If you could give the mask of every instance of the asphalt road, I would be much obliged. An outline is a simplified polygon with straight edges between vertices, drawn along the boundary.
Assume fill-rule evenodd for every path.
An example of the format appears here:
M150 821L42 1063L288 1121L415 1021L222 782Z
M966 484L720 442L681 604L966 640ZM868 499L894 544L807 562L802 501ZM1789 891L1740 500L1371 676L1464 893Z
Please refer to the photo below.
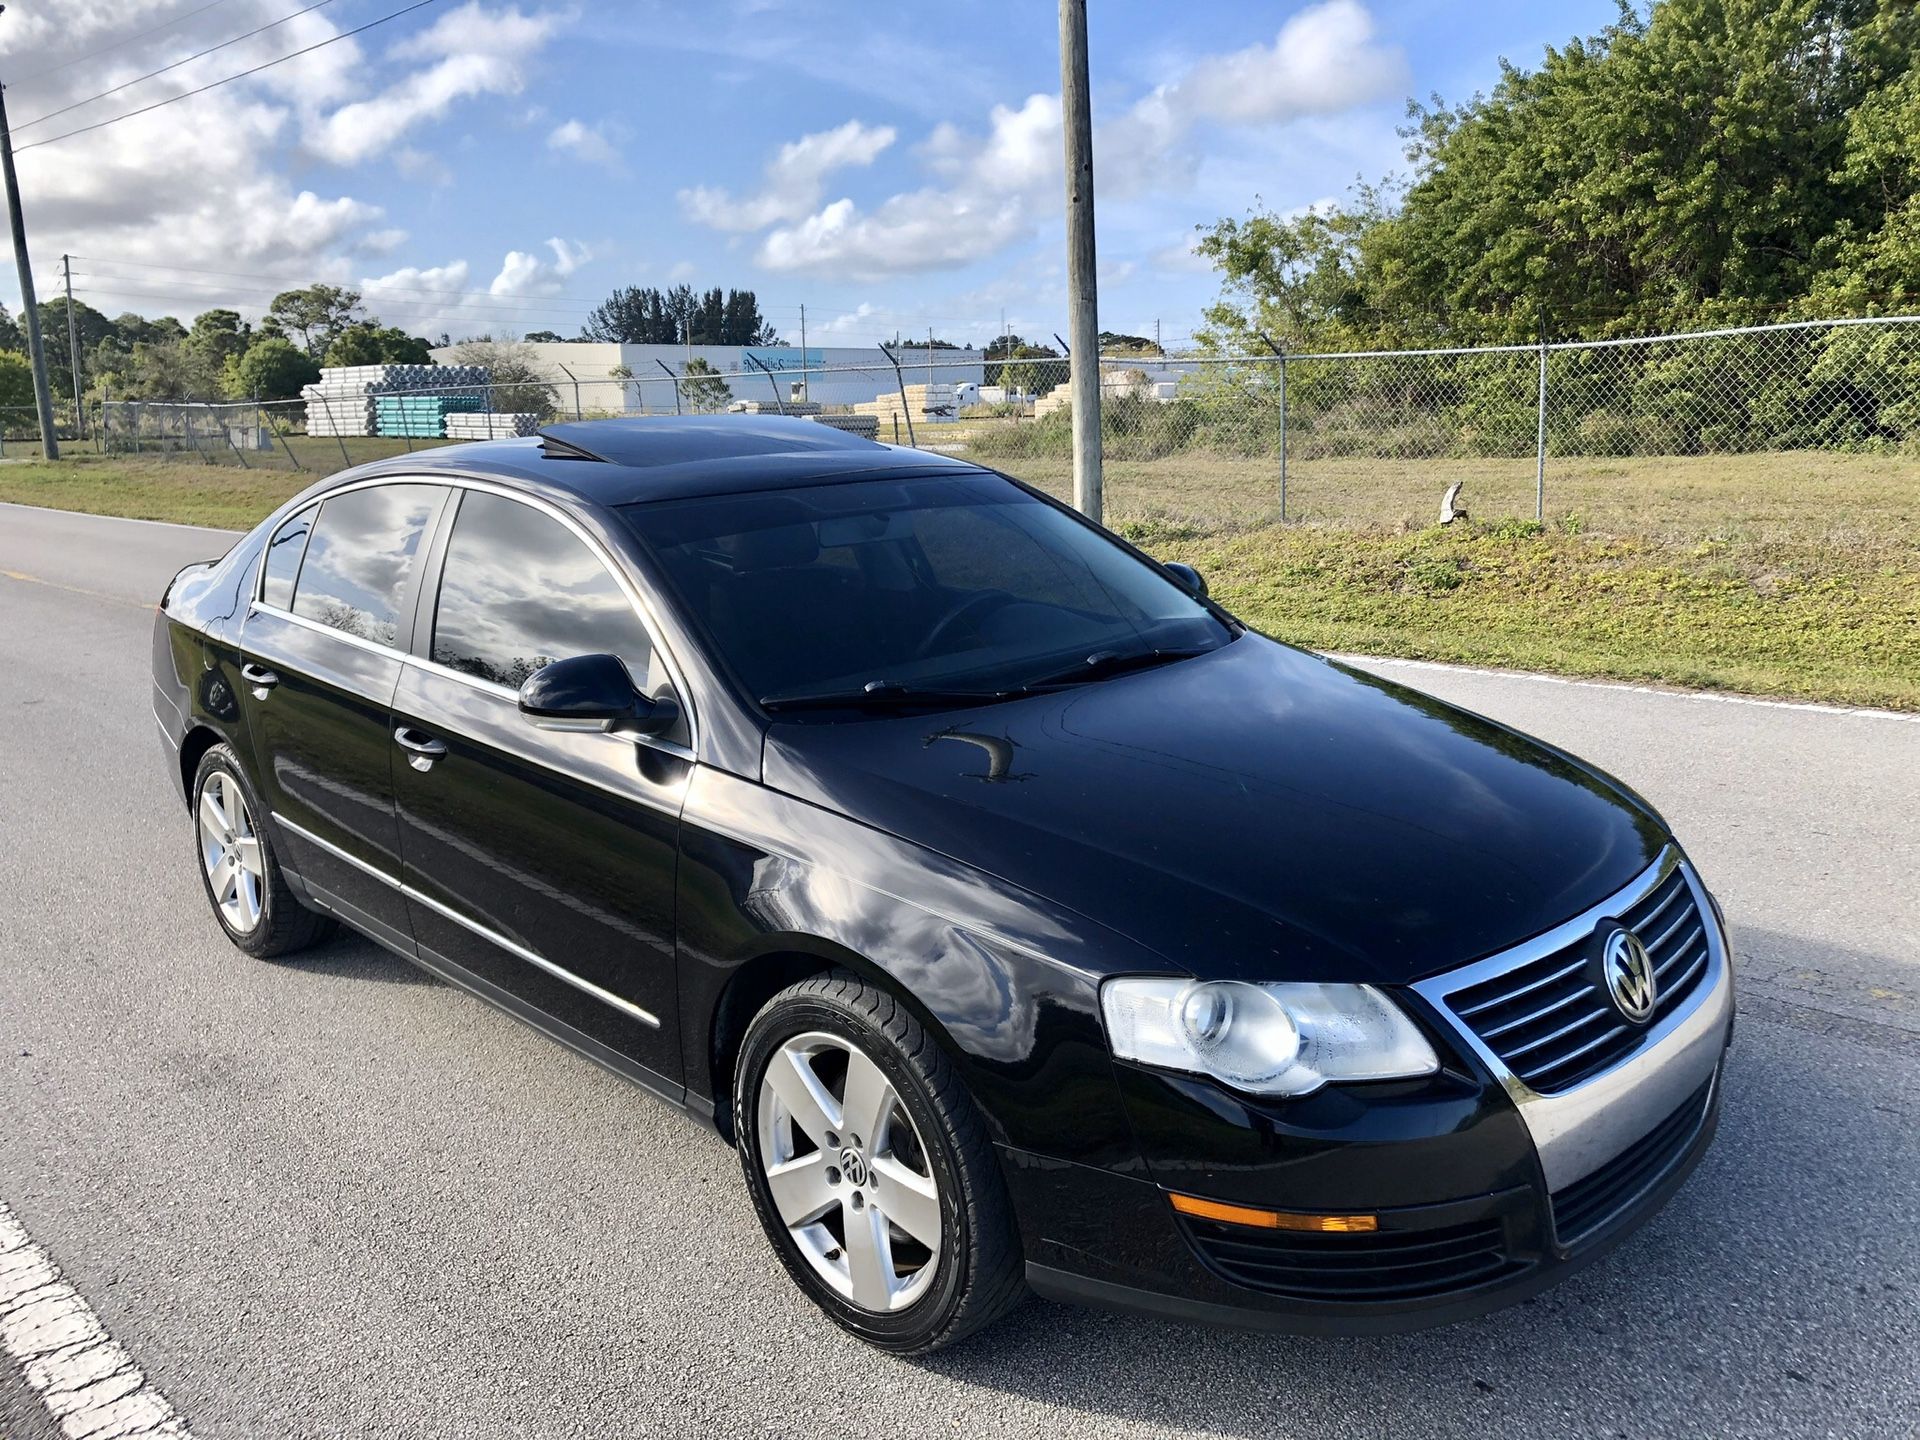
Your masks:
M201 1436L1004 1435L1407 1436L1914 1435L1920 1410L1920 723L1873 715L1735 704L1615 688L1386 666L1387 673L1565 744L1618 772L1666 810L1727 906L1740 956L1742 1016L1718 1145L1658 1220L1599 1265L1523 1307L1435 1332L1380 1340L1308 1340L1208 1331L1035 1303L968 1346L916 1363L873 1354L820 1319L777 1270L721 1141L587 1063L366 943L343 939L294 964L252 962L229 948L204 910L184 808L168 792L147 699L150 607L173 568L225 548L220 534L0 507L0 1196ZM31 1409L0 1356L0 1433L35 1434Z

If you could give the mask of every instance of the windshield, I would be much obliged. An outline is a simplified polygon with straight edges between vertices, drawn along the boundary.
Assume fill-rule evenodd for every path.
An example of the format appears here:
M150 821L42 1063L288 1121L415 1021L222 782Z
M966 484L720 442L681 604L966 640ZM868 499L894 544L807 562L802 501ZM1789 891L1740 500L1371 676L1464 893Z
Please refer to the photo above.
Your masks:
M1070 683L1074 667L1097 662L1116 672L1129 659L1194 653L1227 642L1232 633L1198 600L1096 530L995 475L867 481L632 505L624 513L741 682L761 702L875 692L1002 693L1038 683Z

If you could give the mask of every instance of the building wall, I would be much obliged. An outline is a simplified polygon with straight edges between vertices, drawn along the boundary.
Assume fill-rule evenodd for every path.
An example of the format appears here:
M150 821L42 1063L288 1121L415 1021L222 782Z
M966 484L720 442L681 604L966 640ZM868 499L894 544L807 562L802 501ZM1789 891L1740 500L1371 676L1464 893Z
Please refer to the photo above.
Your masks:
M572 409L576 381L582 411L623 411L627 413L675 413L675 388L670 377L679 377L689 359L699 359L723 374L734 399L773 402L777 388L781 400L792 398L791 387L804 381L809 400L819 405L846 406L897 393L893 367L879 347L808 347L803 358L798 346L771 347L643 345L590 342L549 342L528 344L544 379L553 384L563 409ZM983 357L974 350L935 351L931 379L938 384L982 383L984 376ZM925 350L902 352L902 365L908 385L927 383L929 377ZM749 354L774 372L774 383L746 360ZM433 351L435 363L451 363L451 348ZM623 365L633 379L622 382L612 372Z

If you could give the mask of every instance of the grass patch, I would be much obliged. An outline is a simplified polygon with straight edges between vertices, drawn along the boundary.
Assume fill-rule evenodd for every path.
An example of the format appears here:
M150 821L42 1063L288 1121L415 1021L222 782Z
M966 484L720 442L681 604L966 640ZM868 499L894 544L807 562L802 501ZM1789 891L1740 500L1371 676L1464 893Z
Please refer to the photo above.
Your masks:
M1341 463L1337 478L1321 466L1315 483L1340 487L1340 517L1282 525L1273 520L1273 471L1194 454L1151 463L1114 460L1107 469L1110 523L1155 555L1198 565L1223 603L1269 634L1312 647L1920 710L1920 461L1900 456L1805 454L1705 458L1567 461L1550 471L1547 524L1532 520L1532 463L1501 462ZM80 455L66 461L0 464L0 501L244 529L330 466L299 472ZM1442 488L1470 466L1465 498L1474 520L1443 528L1430 526ZM1026 473L1022 476L1061 493L1068 472Z

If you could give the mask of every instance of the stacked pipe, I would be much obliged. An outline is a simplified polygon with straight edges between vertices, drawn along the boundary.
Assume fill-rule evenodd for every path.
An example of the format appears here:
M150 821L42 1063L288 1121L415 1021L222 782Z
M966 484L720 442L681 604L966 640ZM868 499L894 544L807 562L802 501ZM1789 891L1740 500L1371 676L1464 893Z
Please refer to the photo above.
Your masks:
M540 417L533 413L449 413L444 417L445 437L451 440L484 440L531 436L537 434L540 426Z
M301 396L307 403L307 434L312 435L368 436L380 433L376 396L406 392L434 392L443 399L453 393L471 397L476 404L484 403L485 388L492 378L487 367L461 365L451 366L400 364L322 368L320 382L302 388Z

